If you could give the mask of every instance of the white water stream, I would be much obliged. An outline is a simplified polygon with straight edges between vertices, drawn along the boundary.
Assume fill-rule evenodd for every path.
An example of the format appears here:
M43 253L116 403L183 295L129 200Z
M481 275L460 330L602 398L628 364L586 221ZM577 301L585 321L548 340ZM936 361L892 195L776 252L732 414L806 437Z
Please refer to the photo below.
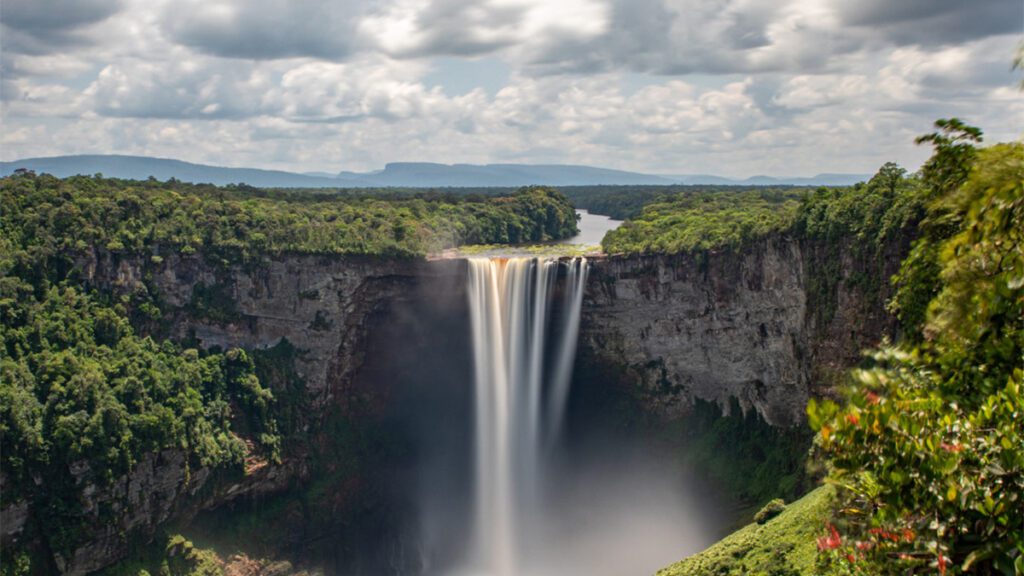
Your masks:
M528 534L535 523L543 522L542 497L546 448L555 443L561 427L569 390L587 270L587 259L521 258L478 258L469 260L469 298L475 373L475 410L474 523L471 559L472 571L497 576L510 576L524 573L520 564ZM565 269L561 313L553 319L551 301L560 267ZM553 358L545 358L546 350L555 353ZM558 341L547 343L548 337L557 337Z

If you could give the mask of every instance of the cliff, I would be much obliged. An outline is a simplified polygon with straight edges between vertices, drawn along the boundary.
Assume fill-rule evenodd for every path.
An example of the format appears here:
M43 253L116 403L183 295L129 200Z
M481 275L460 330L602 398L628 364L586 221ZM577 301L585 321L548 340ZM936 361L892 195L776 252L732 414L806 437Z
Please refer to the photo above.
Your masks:
M296 359L296 370L315 409L325 406L334 399L346 401L345 386L363 359L368 316L411 289L417 280L440 268L417 260L295 254L252 262L231 264L210 256L169 254L157 263L141 257L95 252L79 263L85 283L116 293L129 294L144 291L154 294L164 312L163 329L175 340L194 340L202 347L267 349L286 339L301 352Z
M593 261L583 311L580 345L584 355L620 373L647 410L667 419L683 415L697 399L715 402L727 411L733 397L744 410L754 409L773 425L787 426L802 422L808 396L827 394L845 370L858 362L861 352L897 328L884 306L892 292L887 282L910 247L909 233L884 246L880 253L861 253L853 243L831 243L776 233L736 250L655 256L613 256Z

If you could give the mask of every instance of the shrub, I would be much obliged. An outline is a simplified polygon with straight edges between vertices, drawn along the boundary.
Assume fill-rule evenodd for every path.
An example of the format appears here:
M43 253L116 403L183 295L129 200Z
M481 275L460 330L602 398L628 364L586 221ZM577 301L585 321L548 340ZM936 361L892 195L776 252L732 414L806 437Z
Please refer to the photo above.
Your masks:
M754 521L759 524L764 524L777 515L784 511L786 506L784 500L778 498L772 500L757 512L754 517Z

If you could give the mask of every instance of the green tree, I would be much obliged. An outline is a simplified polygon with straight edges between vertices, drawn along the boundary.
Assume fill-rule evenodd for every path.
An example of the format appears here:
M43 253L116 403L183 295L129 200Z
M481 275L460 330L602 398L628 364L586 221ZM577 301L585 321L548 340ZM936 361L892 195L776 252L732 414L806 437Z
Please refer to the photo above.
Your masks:
M811 402L808 414L832 468L832 481L842 488L837 537L823 540L823 563L836 570L872 574L903 574L927 565L943 573L1024 573L1024 387L1024 144L1002 144L971 153L975 159L962 186L935 195L955 216L956 230L937 243L940 288L928 306L924 342L880 349L874 356L875 367L856 371L844 405Z
M920 189L927 208L927 214L920 226L921 237L916 241L894 280L896 291L889 307L900 321L905 336L911 340L921 340L928 305L940 289L939 245L959 230L963 211L949 202L955 191L962 187L968 177L977 152L975 145L983 140L981 130L954 118L935 121L937 131L917 138L916 144L928 143L933 146L933 154L922 167L921 178L924 185Z
M983 133L979 128L971 126L956 118L936 120L935 125L936 131L919 137L914 141L918 144L930 143L934 146L933 156L922 167L922 178L933 195L942 196L961 186L968 176L976 151L975 144L983 142Z
M891 196L895 196L901 183L903 182L907 171L894 162L887 162L881 167L873 178L869 181L869 185L876 186L884 190Z

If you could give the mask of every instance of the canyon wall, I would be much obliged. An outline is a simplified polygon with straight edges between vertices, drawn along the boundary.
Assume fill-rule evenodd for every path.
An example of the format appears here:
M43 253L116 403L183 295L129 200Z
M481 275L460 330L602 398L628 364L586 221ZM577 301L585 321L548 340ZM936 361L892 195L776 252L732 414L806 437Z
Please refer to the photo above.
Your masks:
M857 363L862 352L896 330L896 323L884 307L892 292L888 281L909 249L910 235L902 236L876 253L863 253L850 243L826 243L777 233L730 251L660 256L615 256L597 259L592 263L579 343L584 355L620 374L646 410L669 419L683 415L696 399L715 402L727 411L733 398L745 410L754 409L772 424L784 426L800 424L810 395L828 395L847 369Z
M449 271L455 263L433 263L404 259L295 254L244 263L218 262L216 257L170 254L153 263L152 259L101 252L79 263L85 283L124 295L146 289L155 294L164 312L163 323L174 340L195 340L202 347L269 349L285 338L300 351L295 366L314 408L321 408L333 401L349 402L344 389L367 352L362 345L370 328L366 321L376 311L413 290L418 280ZM200 292L216 308L216 316L207 316L195 305Z
M613 257L594 262L584 305L580 346L591 350L594 357L624 370L643 398L641 404L669 418L683 414L697 397L728 407L730 398L736 398L744 408L753 407L770 421L782 424L796 421L807 402L808 376L805 369L807 297L804 288L804 264L798 243L786 238L772 238L739 252L708 256L697 255Z

